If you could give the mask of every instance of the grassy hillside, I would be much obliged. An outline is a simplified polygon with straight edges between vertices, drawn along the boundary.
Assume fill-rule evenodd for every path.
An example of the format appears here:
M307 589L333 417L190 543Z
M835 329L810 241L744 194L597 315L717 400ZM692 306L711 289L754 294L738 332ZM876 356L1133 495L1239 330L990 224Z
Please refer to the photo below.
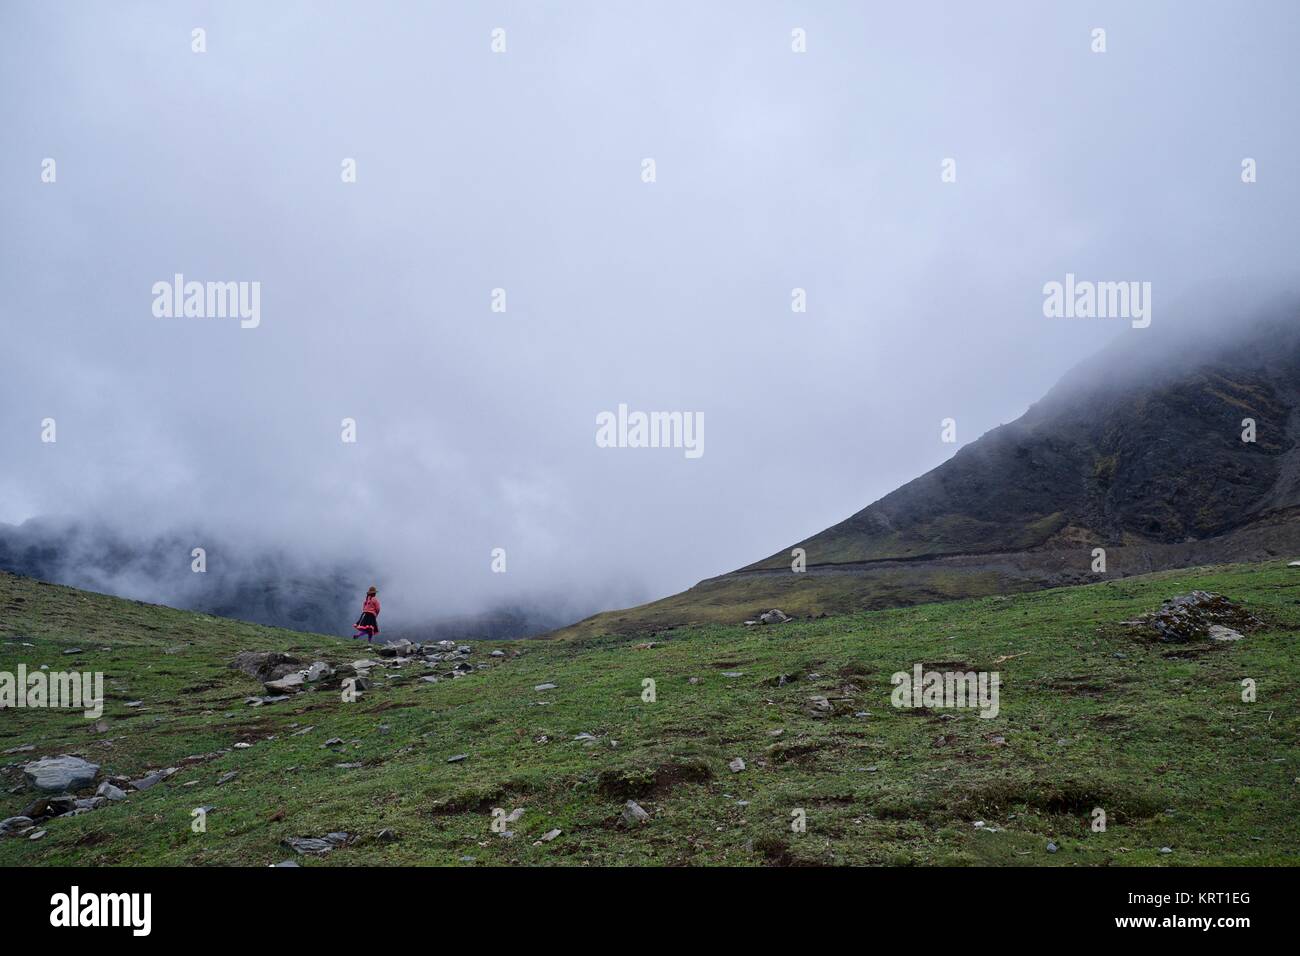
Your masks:
M456 681L421 683L424 665L409 663L352 704L324 690L254 709L243 702L259 685L226 665L238 650L285 650L338 663L366 655L354 643L169 610L0 575L0 671L42 665L106 672L105 731L75 712L14 710L0 716L0 751L32 743L0 776L0 818L19 813L30 800L15 765L44 754L74 753L133 778L155 768L182 766L169 780L122 803L48 823L45 839L0 838L0 865L271 864L294 856L280 841L346 830L358 840L304 865L395 864L1293 864L1300 860L1300 822L1294 812L1300 770L1300 571L1278 563L1172 572L1103 584L839 616L767 627L703 626L658 633L646 649L643 636L476 646L471 659L492 665ZM1151 642L1120 623L1193 586L1220 592L1244 604L1266 624L1236 644L1173 646ZM941 669L992 669L1002 674L1001 714L987 721L968 711L903 711L890 707L890 674L919 662ZM524 810L511 839L490 831L493 807ZM650 812L650 821L630 829L618 820L629 797ZM806 705L814 694L836 699L834 716L813 717ZM207 834L191 833L191 810L211 805ZM1090 832L1087 815L1098 805L1109 814L1108 832ZM1241 702L1243 677L1258 681L1258 703ZM805 810L807 832L791 833L791 812ZM656 681L657 701L641 700L645 678ZM535 846L553 828L562 835Z

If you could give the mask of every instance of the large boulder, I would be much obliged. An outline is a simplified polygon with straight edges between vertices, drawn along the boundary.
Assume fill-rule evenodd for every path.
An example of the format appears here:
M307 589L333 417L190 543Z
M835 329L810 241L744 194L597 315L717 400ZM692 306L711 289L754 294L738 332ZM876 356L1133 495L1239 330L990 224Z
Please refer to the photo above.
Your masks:
M1239 605L1224 596L1209 592L1196 590L1165 601L1158 610L1142 616L1139 621L1151 629L1162 642L1181 643L1212 638L1211 628L1216 626L1233 631L1248 631L1260 626L1262 622Z
M264 687L270 695L283 695L296 693L302 690L307 678L305 672L293 672L274 680L264 681Z
M100 767L81 758L69 755L61 755L56 757L46 757L26 765L23 769L29 784L42 791L62 793L81 790L92 786Z
M254 652L256 651L246 651L236 655L230 666L264 683L278 679L303 668L304 662L286 653L275 651Z
M308 668L305 679L309 682L314 683L329 677L333 674L333 670L326 662L316 661Z

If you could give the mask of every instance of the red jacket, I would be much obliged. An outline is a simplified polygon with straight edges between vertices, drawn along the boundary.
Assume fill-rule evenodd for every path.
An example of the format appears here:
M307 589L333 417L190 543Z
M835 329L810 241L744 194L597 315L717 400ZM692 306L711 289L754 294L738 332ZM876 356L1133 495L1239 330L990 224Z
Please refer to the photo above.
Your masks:
M369 612L375 614L377 618L380 611L380 604L377 598L372 596L368 596L363 603L363 612Z

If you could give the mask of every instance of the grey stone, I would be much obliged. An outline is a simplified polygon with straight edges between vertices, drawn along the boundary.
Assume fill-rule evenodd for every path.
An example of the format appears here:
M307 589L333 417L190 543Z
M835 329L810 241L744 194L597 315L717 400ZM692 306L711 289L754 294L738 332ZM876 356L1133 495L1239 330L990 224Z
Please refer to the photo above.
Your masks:
M819 718L830 716L834 713L834 707L826 697L822 696L811 696L805 706L805 712L814 717Z
M14 816L0 821L0 835L7 835L30 827L34 822L32 818L27 816Z
M318 661L312 664L308 670L306 677L307 681L313 683L332 676L333 670L327 663Z
M295 693L301 690L306 680L303 673L295 672L274 680L264 682L264 686L268 693L276 695Z
M131 786L138 791L145 791L164 781L177 771L173 768L169 768L165 770L155 771L140 779L131 781Z
M468 756L468 754L458 754L447 758L446 763L455 763L464 761Z
M621 817L624 823L630 826L635 826L647 823L651 816L638 804L632 800L628 800L622 812Z
M76 791L90 786L99 772L99 766L77 757L64 754L56 757L46 757L24 766L24 773L29 783L40 790L54 792Z
M247 651L236 655L230 666L239 671L262 682L273 681L298 670L304 665L302 661L290 655L276 651L257 652Z
M747 768L745 762L741 757L737 757L729 762L728 767L734 773L738 773L743 771Z
M324 839L316 838L288 838L282 843L302 855L322 855L331 851L335 848L334 844Z
M544 691L556 689L557 685L553 683L542 683L534 686L534 691Z

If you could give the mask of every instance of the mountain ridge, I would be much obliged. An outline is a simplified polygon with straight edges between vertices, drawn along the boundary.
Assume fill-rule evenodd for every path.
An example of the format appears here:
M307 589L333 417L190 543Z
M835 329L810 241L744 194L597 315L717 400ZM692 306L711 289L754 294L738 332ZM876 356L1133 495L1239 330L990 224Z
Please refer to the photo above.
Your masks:
M1110 577L1222 561L1268 560L1300 544L1300 329L1291 310L1223 330L1183 325L1133 342L1123 337L1076 365L1022 415L958 449L951 458L835 524L741 568L699 582L691 589L639 607L595 616L556 633L563 636L620 628L654 629L679 618L691 622L744 620L771 606L813 615L966 597L1095 580L1093 549L1105 549ZM861 570L856 586L842 580L829 587L830 575ZM803 549L804 572L794 572L795 549ZM1246 418L1254 421L1253 441L1243 441Z

